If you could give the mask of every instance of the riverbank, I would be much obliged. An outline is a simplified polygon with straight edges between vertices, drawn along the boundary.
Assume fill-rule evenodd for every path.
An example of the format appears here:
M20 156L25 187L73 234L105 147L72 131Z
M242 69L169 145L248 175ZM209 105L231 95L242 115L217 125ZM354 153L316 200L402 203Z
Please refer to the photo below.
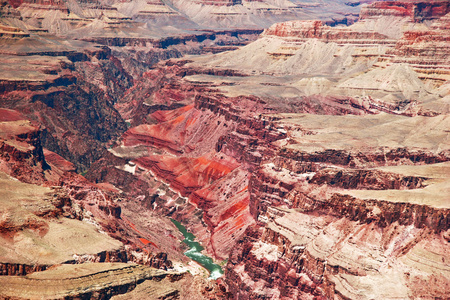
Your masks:
M183 234L184 238L183 242L189 246L189 250L187 250L184 254L191 259L196 262L209 271L210 274L209 279L217 279L221 277L224 273L221 267L213 262L212 258L202 254L201 252L204 248L197 242L195 242L195 235L187 231L187 229L179 222L175 220L171 219L171 220L180 232Z

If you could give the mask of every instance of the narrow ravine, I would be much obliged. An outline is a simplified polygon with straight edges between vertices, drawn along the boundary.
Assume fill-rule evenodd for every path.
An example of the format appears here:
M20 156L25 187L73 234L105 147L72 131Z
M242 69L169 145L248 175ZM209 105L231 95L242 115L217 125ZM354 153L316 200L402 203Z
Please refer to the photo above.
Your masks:
M182 241L191 248L184 253L184 254L191 259L195 261L208 270L210 273L209 279L218 279L223 275L223 271L221 267L213 262L212 258L204 255L200 252L204 249L198 242L195 242L195 238L194 234L188 232L186 228L179 222L175 220L171 219L171 220L183 235L185 239Z

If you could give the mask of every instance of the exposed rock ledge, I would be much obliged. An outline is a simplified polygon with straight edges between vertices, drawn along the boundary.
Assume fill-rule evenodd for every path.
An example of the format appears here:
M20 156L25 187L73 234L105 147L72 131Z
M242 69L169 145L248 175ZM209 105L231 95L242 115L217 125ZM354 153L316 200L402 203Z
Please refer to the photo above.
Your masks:
M170 282L178 280L182 278L185 274L164 271L139 265L118 263L90 263L81 265L61 265L43 272L38 272L24 277L12 276L0 277L0 298L14 299L107 299L114 295L123 294L132 290L138 285L147 280L151 280L158 281L158 285L153 288L147 296L152 299L169 298L178 296L178 290L170 286Z

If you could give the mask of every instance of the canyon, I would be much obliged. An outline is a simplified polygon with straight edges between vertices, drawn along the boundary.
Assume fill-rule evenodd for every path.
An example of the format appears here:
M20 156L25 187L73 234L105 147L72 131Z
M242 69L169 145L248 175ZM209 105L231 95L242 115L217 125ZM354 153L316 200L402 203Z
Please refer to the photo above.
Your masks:
M360 1L165 1L82 1L0 0L0 299L448 299L450 282L450 2L446 0Z

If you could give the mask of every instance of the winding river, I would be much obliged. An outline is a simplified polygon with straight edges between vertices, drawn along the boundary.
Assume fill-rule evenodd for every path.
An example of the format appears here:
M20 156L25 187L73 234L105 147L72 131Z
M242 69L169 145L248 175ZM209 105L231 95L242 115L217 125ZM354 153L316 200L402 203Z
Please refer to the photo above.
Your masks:
M171 220L182 234L183 234L184 238L183 242L188 245L190 249L185 252L184 254L191 259L197 262L202 266L207 269L210 273L209 279L217 279L223 275L223 271L221 267L213 262L211 258L202 254L201 252L204 248L197 242L195 242L195 237L192 233L188 232L186 228L179 222L175 220L171 219Z

